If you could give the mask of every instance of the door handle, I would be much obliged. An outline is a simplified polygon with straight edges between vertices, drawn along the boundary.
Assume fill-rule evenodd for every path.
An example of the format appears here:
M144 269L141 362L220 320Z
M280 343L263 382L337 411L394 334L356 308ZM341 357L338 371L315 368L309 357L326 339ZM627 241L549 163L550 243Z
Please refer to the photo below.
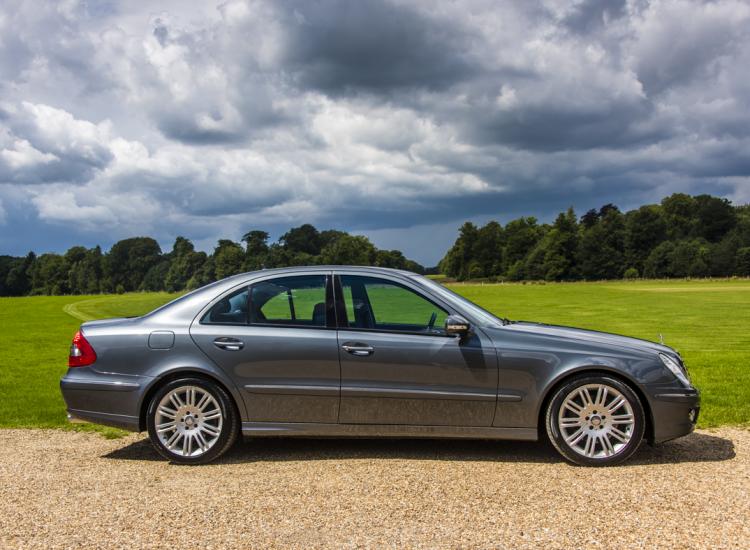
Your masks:
M238 351L244 348L244 343L240 340L234 338L226 337L221 337L214 339L213 344L217 347L224 350L229 351Z
M342 349L351 354L357 356L367 356L372 355L374 351L373 347L369 346L368 344L356 342L347 342L342 345Z

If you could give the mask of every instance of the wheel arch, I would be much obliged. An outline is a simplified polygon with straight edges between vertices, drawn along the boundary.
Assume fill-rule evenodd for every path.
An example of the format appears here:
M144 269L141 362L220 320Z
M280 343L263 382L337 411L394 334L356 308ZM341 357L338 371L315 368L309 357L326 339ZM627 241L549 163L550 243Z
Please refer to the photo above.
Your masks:
M636 381L619 371L598 366L584 366L565 372L548 385L540 402L540 406L537 412L537 428L540 438L546 434L545 420L547 408L556 392L560 388L572 378L584 375L599 375L614 378L629 387L638 397L644 410L645 424L644 437L649 442L654 442L654 422L651 407L645 393Z
M239 397L227 383L211 373L192 367L187 367L168 371L156 378L149 386L144 394L139 407L139 431L144 431L148 428L146 424L148 407L154 394L163 386L168 383L179 378L190 377L200 378L214 383L221 387L227 394L230 398L233 407L241 424L243 417L240 407L241 402Z

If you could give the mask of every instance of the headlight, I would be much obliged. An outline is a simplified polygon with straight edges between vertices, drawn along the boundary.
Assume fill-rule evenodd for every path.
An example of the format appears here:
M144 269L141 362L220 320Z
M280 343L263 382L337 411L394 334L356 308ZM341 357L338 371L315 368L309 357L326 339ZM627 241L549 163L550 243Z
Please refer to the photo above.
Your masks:
M691 384L686 372L673 358L665 354L659 353L659 356L664 365L682 382L689 387Z

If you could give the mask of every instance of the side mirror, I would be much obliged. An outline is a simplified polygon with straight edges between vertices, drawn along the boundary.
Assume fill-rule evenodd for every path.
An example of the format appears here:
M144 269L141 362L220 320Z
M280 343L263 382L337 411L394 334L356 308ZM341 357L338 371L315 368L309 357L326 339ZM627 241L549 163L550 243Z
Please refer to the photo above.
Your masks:
M450 315L446 318L444 327L447 334L462 337L466 336L469 332L471 328L469 321L458 315Z

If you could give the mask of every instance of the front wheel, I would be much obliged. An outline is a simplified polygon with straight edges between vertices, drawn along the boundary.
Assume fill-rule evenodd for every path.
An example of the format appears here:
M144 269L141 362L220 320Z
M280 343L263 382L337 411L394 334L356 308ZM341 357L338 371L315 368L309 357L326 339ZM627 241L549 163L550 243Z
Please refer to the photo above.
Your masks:
M643 407L637 395L625 384L615 378L604 376L581 375L573 378L556 391L549 403L546 415L546 426L549 439L564 458L579 465L596 466L612 465L624 461L636 451L642 440L645 429L645 417Z
M200 378L185 378L168 382L156 392L150 402L147 414L147 425L150 440L160 454L173 462L185 464L200 464L209 462L217 458L229 449L236 440L238 432L238 418L230 398L222 388L211 381Z

